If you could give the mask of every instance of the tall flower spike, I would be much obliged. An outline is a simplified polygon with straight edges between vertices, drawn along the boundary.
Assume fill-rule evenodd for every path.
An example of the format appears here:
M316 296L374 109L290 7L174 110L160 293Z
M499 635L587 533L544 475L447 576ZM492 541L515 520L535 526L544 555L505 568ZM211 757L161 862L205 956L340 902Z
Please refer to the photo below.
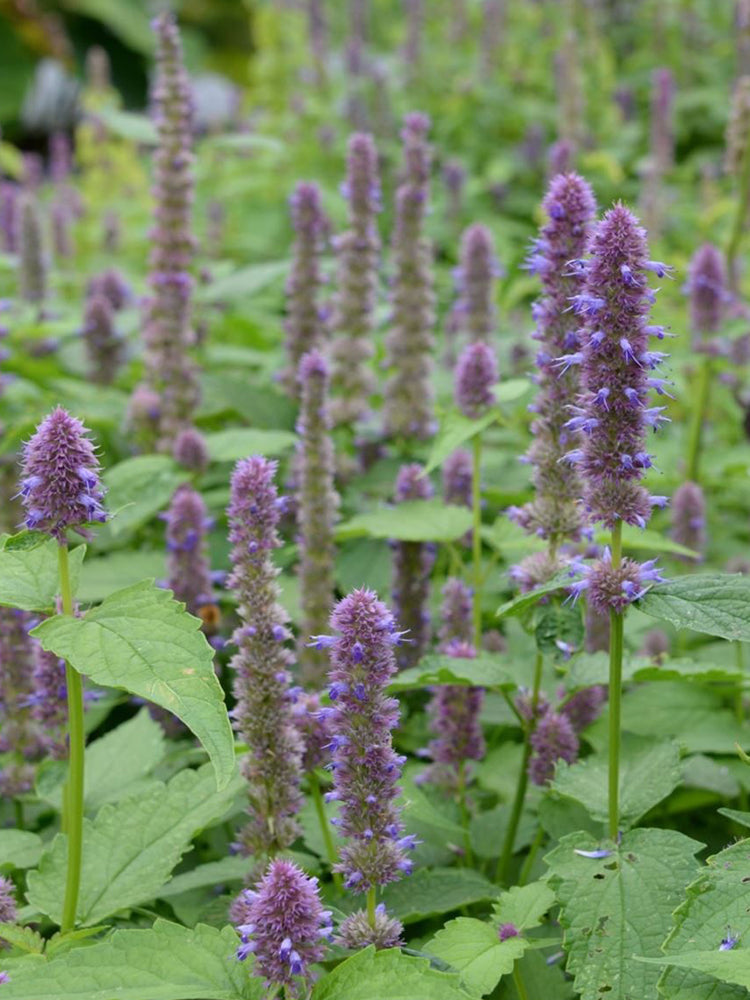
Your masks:
M93 382L102 385L111 385L114 380L123 361L124 342L115 328L113 310L108 298L101 294L96 293L87 299L81 332L88 360L88 374Z
M672 71L668 68L659 68L653 71L652 84L651 130L651 153L657 173L662 176L670 170L674 161L674 113L675 83Z
M20 235L20 197L21 189L19 185L11 181L3 180L0 184L0 235L4 252L9 253L17 253Z
M471 419L476 419L484 415L495 402L492 390L499 377L497 362L494 350L486 343L480 341L467 346L458 359L455 374L455 400L458 407L465 416Z
M392 370L385 388L384 414L386 434L390 437L426 439L434 430L434 402L431 378L433 364L435 312L432 267L432 247L424 232L429 195L430 150L426 140L430 121L424 114L412 113L406 116L402 133L405 164L404 179L396 194L396 218L393 245L395 270L391 297L392 327L386 338L386 364Z
M305 355L300 362L298 373L301 397L301 410L297 428L299 438L297 476L298 485L297 508L300 554L299 574L302 617L301 639L298 648L298 658L304 680L321 683L325 676L327 661L325 654L307 645L307 637L325 630L334 599L334 551L333 532L338 509L338 496L334 488L334 450L330 432L331 425L327 408L328 367L320 352L314 351Z
M291 693L293 697L292 717L305 749L301 767L306 774L327 763L330 756L330 745L333 734L330 727L330 717L322 710L321 695L315 692L307 692L300 688L293 688Z
M287 359L287 368L282 377L289 395L296 396L299 361L306 352L322 347L325 340L325 314L319 300L323 281L320 263L328 223L323 210L320 191L315 183L299 182L290 199L292 220L296 236L292 258L292 268L286 285L287 309L285 347Z
M439 639L442 647L457 642L467 643L471 642L473 634L472 619L472 593L470 588L458 578L452 577L447 580L442 589L441 623L438 634Z
M0 612L0 754L12 755L0 772L0 790L4 796L10 797L28 792L33 786L34 772L25 762L35 759L43 750L41 736L33 716L34 687L32 673L36 643L28 634L31 619L27 613L16 609L1 607Z
M534 306L535 332L533 336L541 344L536 356L538 393L534 406L535 416L531 426L533 442L525 458L533 468L534 499L521 508L511 510L510 515L527 533L549 539L555 545L565 539L579 540L583 523L579 502L581 487L576 468L561 460L577 436L567 425L579 391L579 365L555 363L559 357L569 355L575 363L580 353L580 319L570 308L570 300L577 287L572 261L580 260L585 252L596 208L593 194L587 182L573 172L553 178L542 206L548 218L532 248L528 261L529 268L540 277L543 295Z
M176 462L185 468L195 472L203 472L208 466L210 458L205 440L202 434L195 427L189 427L180 432L175 440L172 454Z
M727 172L733 176L735 182L739 182L743 160L747 143L750 139L750 76L745 75L739 78L736 83L732 99L726 135L726 154L725 165Z
M192 416L200 398L196 368L188 354L195 338L191 326L191 299L193 280L190 273L195 247L191 224L194 183L192 145L192 100L189 80L184 67L179 33L172 14L163 13L153 22L157 38L157 72L153 95L158 142L154 156L154 227L150 234L151 246L149 280L152 290L144 331L145 385L159 396L160 404L155 429L148 420L136 428L145 443L162 451L171 452L174 439L180 430L192 423Z
M430 640L430 618L428 609L429 601L430 575L435 559L435 547L431 543L399 541L392 543L394 555L393 567L394 571L392 595L395 613L400 624L406 631L409 642L401 648L397 657L399 668L404 669L414 665L426 650ZM396 503L431 498L434 492L431 482L423 473L423 467L418 464L407 464L400 468L396 482L395 497Z
M270 553L281 544L277 530L283 507L273 481L277 465L256 455L237 463L231 481L231 499L228 510L232 571L227 583L238 596L238 612L241 622L231 638L239 650L229 663L234 675L234 693L237 703L233 713L237 729L249 750L240 767L249 785L250 821L239 835L244 849L251 854L273 854L288 847L299 833L296 815L302 805L301 784L302 744L292 718L289 667L294 657L285 644L290 637L287 614L279 602L278 574Z
M47 752L55 759L63 759L67 756L66 733L68 718L65 661L51 652L43 650L40 644L35 643L32 674L33 689L32 714L43 734L44 745Z
M255 958L253 974L264 977L267 989L284 987L286 998L307 995L311 979L310 966L322 959L325 953L325 943L332 936L331 913L323 909L316 878L308 876L292 862L284 859L276 859L271 862L255 890L244 890L233 908L233 916L241 921L237 929L241 939L237 952L238 959L244 960L252 953Z
M10 879L0 876L0 923L15 923L17 919L17 904L14 884Z
M720 330L729 297L723 253L712 244L707 243L700 246L691 259L687 284L689 294L691 327L695 347L699 350L707 345L700 343Z
M680 557L687 561L701 561L705 555L706 543L706 504L703 490L698 484L689 481L682 484L675 493L671 504L672 522L672 536L673 540L697 553L696 557Z
M413 837L403 837L403 826L395 800L399 793L398 782L404 758L396 755L392 746L391 731L398 722L399 710L397 701L384 693L397 669L393 649L403 633L398 632L393 616L372 591L363 589L354 591L337 604L331 617L331 626L339 635L317 637L317 642L331 647L330 695L334 705L330 717L332 731L334 798L340 801L339 829L345 840L336 869L344 874L346 887L360 893L396 881L413 868L405 852L414 845Z
M528 776L534 784L542 786L553 779L556 762L561 759L568 763L574 762L578 756L579 742L571 722L567 715L548 709L542 716L530 738L532 752L528 766Z
M168 571L168 584L176 599L185 603L187 611L197 616L203 606L212 603L212 581L207 552L206 533L212 523L201 495L191 485L183 484L175 492L166 515L166 540Z
M66 532L71 527L87 538L89 533L82 527L90 522L106 522L107 515L102 505L104 491L99 478L99 463L92 443L87 436L88 431L81 422L59 406L41 422L31 439L24 444L20 493L26 512L25 524L27 528L45 532L64 544Z
M34 195L28 192L22 196L20 204L19 246L20 258L19 271L20 297L25 301L31 303L41 303L46 297L47 269L38 204Z
M336 238L334 247L337 259L337 290L334 302L332 325L335 336L332 346L332 417L335 424L349 424L359 420L367 414L375 382L368 365L372 357L381 244L377 226L377 214L381 209L381 199L377 152L373 139L369 134L357 133L349 139L346 177L344 193L349 205L349 229Z
M472 481L473 471L471 454L465 449L456 449L446 460L442 468L443 496L446 503L452 505L471 507L472 499Z
M500 272L495 256L492 235L488 228L481 224L474 224L464 231L461 242L460 262L456 276L456 286L459 296L455 306L456 327L467 334L470 341L491 341L496 328L496 308L494 304L494 282Z

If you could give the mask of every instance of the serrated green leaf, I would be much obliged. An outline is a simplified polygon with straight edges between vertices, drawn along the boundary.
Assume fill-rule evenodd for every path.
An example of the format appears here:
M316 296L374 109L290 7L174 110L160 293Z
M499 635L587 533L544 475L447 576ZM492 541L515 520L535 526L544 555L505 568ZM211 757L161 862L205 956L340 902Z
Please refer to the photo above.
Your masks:
M578 606L561 602L557 600L553 600L537 609L534 617L535 623L534 635L539 651L556 662L560 662L570 657L570 653L581 646L584 636L584 626L581 610Z
M537 927L542 923L542 919L555 902L555 894L545 882L536 882L525 886L514 887L501 894L500 898L494 907L494 915L498 924L505 923L512 923L520 932Z
M114 538L119 538L135 530L167 506L177 487L189 479L189 474L166 455L143 455L126 459L105 472L103 480L108 491L107 498L108 509L116 515L103 529Z
M30 954L41 954L44 947L44 938L31 928L9 923L0 923L0 942L6 942L13 947Z
M1 829L0 834L0 869L23 869L30 868L36 865L41 854L43 846L41 838L37 834L16 829Z
M388 911L406 924L434 915L447 913L464 905L495 899L499 893L498 888L480 873L472 869L436 868L431 870L419 869L409 878L385 887L381 897Z
M213 667L213 650L200 630L201 620L186 613L183 605L173 600L171 592L145 581L115 593L80 618L59 615L42 622L32 633L45 648L68 660L75 669L102 685L123 689L163 707L182 720L205 747L216 770L217 783L222 786L228 782L235 768L234 741L224 702L224 696Z
M251 455L276 456L284 453L293 447L297 437L289 431L254 428L231 428L204 435L210 458L217 462L232 462Z
M248 878L253 868L252 859L238 855L224 857L218 861L207 863L175 876L158 891L159 898L166 899L179 895L184 892L207 886L215 887L227 883L243 882Z
M427 960L408 956L396 949L377 951L372 947L368 947L341 963L330 973L316 983L311 995L311 1000L466 1000L471 996L460 985L458 975L440 972L431 968Z
M165 883L195 834L223 815L242 784L240 777L218 792L209 764L196 771L188 769L179 773L166 785L158 781L148 790L114 805L104 805L93 821L84 820L83 853L84 863L76 922L83 926L96 924L113 913L150 901ZM42 857L38 871L29 873L27 898L30 904L59 923L62 915L67 857L67 838L59 833Z
M393 540L419 542L436 541L452 541L463 536L472 526L472 512L464 507L447 505L439 498L427 500L416 500L400 503L396 506L358 515L337 527L335 536L340 540L361 536Z
M568 971L575 976L575 986L583 1000L656 1000L659 970L636 960L635 955L654 957L661 954L660 947L671 925L673 911L696 870L694 855L702 845L674 831L655 829L637 829L624 834L619 845L611 844L613 855L598 859L580 856L575 850L596 850L601 844L588 834L578 832L565 837L545 859L550 869L549 880L561 905L560 922L564 929Z
M507 658L500 655L481 653L474 659L454 657L441 654L430 654L422 658L416 666L399 673L389 686L389 691L395 692L436 685L454 685L475 686L488 688L501 687L515 687L515 681L507 669Z
M497 926L472 918L459 917L447 923L425 946L425 950L439 958L458 972L466 986L473 994L486 995L493 990L503 975L512 972L515 961L522 956L528 944L522 936L511 937L501 943Z
M424 472L425 476L442 465L445 460L457 449L489 426L497 420L498 414L492 411L475 420L469 419L457 409L451 409L442 416L439 429L433 441L431 450L425 466Z
M670 965L659 981L660 996L673 1000L743 1000L748 994L738 984L736 965L728 963L714 966L709 956L716 955L721 961L727 954L748 955L747 943L750 938L750 914L748 910L748 886L746 881L750 859L750 841L744 839L707 860L706 866L700 870L697 879L688 886L685 898L674 914L674 925L663 947L666 956L656 961ZM730 935L739 939L735 950L719 952L719 945ZM743 816L732 810L722 810L723 814L733 818Z
M100 602L115 591L147 579L160 579L166 575L166 561L164 551L139 550L119 550L104 556L87 559L83 565L78 590L78 599L85 604Z
M37 544L36 532L30 537L34 543L30 548L20 544L12 545L13 539L6 539L5 544L11 542L12 548L3 547L0 551L0 604L29 611L41 611L48 612L54 609L57 596L59 592L58 543L53 539L48 538L41 544ZM77 589L83 559L86 549L83 544L69 551L69 564L71 583L74 593ZM14 536L17 541L23 536Z
M131 929L119 930L106 940L83 949L79 948L49 960L31 959L14 967L11 982L3 986L4 1000L80 1000L260 1000L265 992L262 979L248 975L247 963L240 963L234 958L238 940L235 930L229 927L219 930L202 924L192 929L159 919L151 930Z
M643 529L623 524L622 531L622 545L624 551L663 553L678 555L690 558L699 558L700 554L672 540L669 536L651 529ZM608 545L611 540L610 533L605 531L596 532L595 541L601 545Z
M679 629L688 629L732 640L750 641L750 577L740 575L712 574L695 574L671 582L655 585L637 604L638 609L652 617L667 621Z
M691 1000L700 1000L704 997L714 1000L740 1000L747 997L747 992L750 988L750 951L746 948L720 951L718 948L710 951L688 951L682 954L659 959L642 959L643 962L660 966L671 965L674 969L687 970L708 975L714 978L708 982L693 979L689 985L689 995L680 984L677 988L682 992L674 992L667 981L660 985L660 996L671 998L685 998L689 996ZM715 980L728 986L732 993L719 989Z
M567 571L559 574L548 583L529 592L522 594L500 606L496 613L496 618L513 617L523 614L537 603L540 598L549 594L570 587L571 577Z

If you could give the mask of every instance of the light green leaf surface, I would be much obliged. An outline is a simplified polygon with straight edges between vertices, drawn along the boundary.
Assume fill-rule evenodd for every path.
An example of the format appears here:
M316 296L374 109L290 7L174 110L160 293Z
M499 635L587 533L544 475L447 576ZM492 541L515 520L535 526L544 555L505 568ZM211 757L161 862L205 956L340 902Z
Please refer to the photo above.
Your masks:
M217 462L233 462L252 455L277 456L291 449L295 444L296 436L289 431L254 428L231 428L205 435L205 440L210 458Z
M634 956L656 957L672 923L672 912L683 897L685 887L695 876L696 866L693 856L702 845L674 831L658 829L637 829L625 834L612 856L596 859L579 856L574 850L594 850L602 845L587 833L578 832L564 837L546 859L550 869L549 878L561 906L560 922L564 929L568 971L575 976L575 986L583 1000L657 1000L658 969L638 961Z
M38 533L23 533L12 538L5 538L0 553L0 604L25 610L50 612L54 609L56 598L59 593L58 544L53 538L28 548L22 547L21 542L27 536L32 543L38 540ZM69 551L69 563L72 589L76 591L86 548L84 544Z
M713 574L687 575L671 582L655 585L636 606L641 610L652 617L667 621L679 629L689 629L732 640L750 641L750 577L739 575Z
M288 272L290 265L288 260L259 263L241 268L230 274L197 288L195 294L196 301L203 303L229 302L233 303L250 297L270 285L284 278Z
M472 521L471 511L464 507L447 505L437 498L427 500L416 500L400 503L396 506L358 515L337 527L335 536L340 540L361 536L413 542L440 541L452 541L461 537L470 529Z
M644 737L633 737L626 734L622 741L619 774L621 825L626 828L632 825L642 816L665 798L677 787L681 776L678 747L674 743L654 740ZM571 765L559 760L551 787L553 791L567 798L581 802L594 820L605 821L608 815L608 754L594 754Z
M153 122L148 116L114 108L99 108L96 113L96 118L103 122L109 132L120 137L139 144L151 146L156 145L158 141L158 136L156 128Z
M37 834L16 829L1 829L0 834L0 869L9 868L26 869L36 865L41 854L43 845L41 838Z
M77 916L79 925L93 925L118 911L148 902L168 880L171 872L189 846L194 835L225 814L241 785L240 777L221 791L217 791L210 765L178 773L166 786L158 781L148 790L116 804L103 806L94 820L84 820L83 871ZM62 914L67 856L67 838L59 833L42 857L38 871L28 873L28 902L59 924Z
M427 960L408 956L396 949L375 952L374 948L369 947L347 959L316 984L311 995L311 1000L467 1000L471 995L460 986L458 975L436 971L431 968Z
M84 604L99 602L114 592L123 588L147 579L161 579L166 577L166 553L162 551L144 549L135 551L131 550L121 550L96 558L89 557L83 564L77 598Z
M385 887L381 898L389 912L407 925L433 915L446 913L465 905L495 899L500 891L486 877L472 869L436 868L431 870L419 869L409 878Z
M451 409L441 417L439 429L433 441L431 450L425 466L424 474L428 474L442 465L445 460L456 450L497 420L498 414L492 411L475 420L469 419L456 409Z
M572 579L568 572L563 572L548 583L532 591L522 594L500 606L495 614L498 618L521 615L538 603L540 598L556 591L569 587Z
M252 871L252 859L237 855L223 857L221 860L200 865L186 872L178 874L162 887L158 894L159 898L166 899L174 897L188 891L209 886L214 887L227 883L244 882Z
M247 965L236 961L237 934L230 926L220 930L203 925L191 929L159 919L151 930L132 929L118 930L108 939L85 948L79 948L48 960L41 957L30 958L13 967L11 982L3 986L4 1000L260 1000L264 993L262 978L249 976Z
M109 469L103 476L103 481L108 491L106 499L107 508L115 515L102 531L116 540L133 531L166 507L178 486L189 479L189 474L178 466L168 455L143 455L126 459Z
M394 692L436 685L454 685L475 686L488 688L497 687L515 687L515 681L507 669L507 656L480 653L475 659L460 658L439 654L433 654L423 657L417 665L399 673L389 686L389 691Z
M224 702L224 696L213 667L213 650L200 630L200 620L186 613L183 605L173 600L170 592L145 581L115 593L80 618L58 615L43 622L32 632L45 648L68 660L76 670L100 684L125 690L158 704L180 718L203 744L215 766L218 785L227 784L235 768L234 741Z

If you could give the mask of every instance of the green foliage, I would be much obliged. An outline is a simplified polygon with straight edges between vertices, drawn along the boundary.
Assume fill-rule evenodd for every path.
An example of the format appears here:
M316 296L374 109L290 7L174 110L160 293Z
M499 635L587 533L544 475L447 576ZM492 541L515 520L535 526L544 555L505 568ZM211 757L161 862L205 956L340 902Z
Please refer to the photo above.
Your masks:
M470 529L472 521L471 511L464 507L450 506L436 499L405 501L394 507L357 515L336 528L336 538L341 541L363 536L367 537L412 542L449 542L460 538Z
M660 954L660 947L671 927L672 912L682 897L684 888L694 877L696 868L693 856L702 845L674 831L654 829L640 829L624 834L619 845L610 844L612 855L597 859L578 855L575 850L595 851L601 845L588 834L580 832L567 835L547 857L550 883L561 906L560 922L563 927L568 971L575 976L575 986L583 1000L656 1000L659 970L638 961L634 956L654 957Z
M102 545L106 535L119 540L131 533L148 521L158 512L166 508L176 488L188 479L188 474L166 455L143 455L126 459L105 472L103 481L107 488L107 506L114 516L103 529L97 532L97 542Z
M668 621L677 628L694 630L731 640L750 641L750 578L740 575L703 574L689 576L654 586L638 604L640 610L653 617Z
M488 688L515 687L515 682L507 670L507 659L497 654L484 653L473 659L453 657L442 654L430 654L422 658L416 667L410 668L399 673L389 686L389 690L394 693L411 689L439 685L452 685L475 686Z
M405 955L397 950L376 951L371 946L349 958L316 984L311 995L311 1000L405 1000L427 999L432 1000L467 1000L472 995L462 989L457 976L433 970L426 960Z
M406 924L412 923L431 916L447 913L464 906L495 899L499 890L480 873L471 869L435 868L430 870L420 869L408 878L385 887L381 897L388 911Z
M233 428L208 434L205 439L210 458L218 462L236 461L251 455L260 454L270 457L284 453L294 446L296 438L294 434L286 431L278 431L253 428Z
M25 610L50 612L54 609L56 597L59 593L58 542L37 532L22 532L18 535L0 539L0 604ZM86 546L78 546L69 553L69 562L72 590L76 592Z
M457 449L475 437L497 420L498 414L491 411L478 419L472 420L465 416L458 409L450 409L442 416L439 429L433 441L431 450L425 466L425 474L428 474L441 466L446 459Z
M218 784L224 787L229 781L234 769L234 742L223 699L223 694L213 669L213 651L200 630L200 620L186 613L183 605L172 600L171 593L145 581L117 592L79 618L59 615L45 621L33 631L43 647L68 660L75 669L100 684L123 689L154 702L180 718L204 745L214 765Z
M77 916L79 925L94 925L115 913L145 903L155 896L189 846L195 834L222 817L242 785L239 778L218 792L210 765L198 769L181 771L165 785L156 781L132 797L101 807L94 820L84 820L83 848L84 866ZM62 912L67 856L67 837L59 833L42 857L39 869L28 875L28 899L30 904L59 923Z

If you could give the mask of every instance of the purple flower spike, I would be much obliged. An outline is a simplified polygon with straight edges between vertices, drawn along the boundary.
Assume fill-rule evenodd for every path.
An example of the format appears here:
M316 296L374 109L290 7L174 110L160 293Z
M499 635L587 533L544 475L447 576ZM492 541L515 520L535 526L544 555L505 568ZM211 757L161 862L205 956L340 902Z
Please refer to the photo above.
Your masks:
M402 133L405 166L403 181L396 194L396 218L394 240L395 275L392 290L392 327L386 338L386 364L392 371L385 388L384 414L386 435L391 437L427 439L434 430L434 403L431 375L433 366L435 311L432 268L432 247L424 233L429 194L430 151L427 140L430 123L426 115L413 113L406 116Z
M374 379L368 365L372 355L381 243L377 227L377 214L381 209L380 187L377 151L371 135L357 132L349 141L345 190L349 205L349 229L335 240L338 291L334 304L332 327L336 335L332 345L332 417L335 425L348 424L363 418L369 410L369 401L374 389Z
M580 540L583 520L579 502L581 490L577 468L561 459L577 442L580 433L567 426L579 392L580 365L568 363L573 357L581 360L580 320L570 308L570 300L578 286L582 261L596 211L594 196L587 182L574 173L553 177L543 204L548 219L531 251L529 266L541 279L543 293L533 312L537 327L534 337L541 344L536 359L540 391L534 406L533 441L525 459L533 466L534 500L512 513L512 518L528 533L558 543L565 539ZM558 567L554 560L546 568L554 575ZM557 364L564 356L566 364Z
M82 328L82 334L89 365L89 376L94 383L111 386L124 359L124 342L115 328L113 309L108 298L98 292L87 299Z
M750 76L744 75L737 80L733 94L726 136L726 160L725 165L727 172L734 176L735 181L739 183L745 150L750 132Z
M188 427L181 431L176 437L173 448L173 457L178 464L193 472L203 472L209 465L209 455L206 443L202 434L195 427Z
M325 943L332 936L331 913L322 907L317 878L309 877L292 862L282 859L272 860L254 891L245 890L233 906L232 917L240 921L237 928L241 941L237 951L238 960L245 960L251 953L256 957L252 974L264 977L266 988L283 986L287 997L306 995L310 985L311 975L310 966L322 959L325 953Z
M28 528L46 532L64 544L67 529L73 528L85 537L90 537L83 525L93 522L104 522L108 516L102 505L104 490L99 479L99 463L92 443L86 435L88 431L81 422L59 406L41 422L32 438L24 445L20 493L26 512L25 524Z
M363 910L354 913L347 917L341 924L337 935L335 939L336 943L351 950L360 950L372 944L378 950L398 947L402 944L401 937L403 930L403 925L396 919L388 916L384 903L376 906L374 926L370 924L367 912Z
M471 507L472 499L472 487L473 467L471 453L464 449L458 449L449 456L443 465L442 473L443 481L443 495L446 503L453 505Z
M144 331L145 386L159 397L159 413L153 421L137 422L142 411L131 405L131 417L136 423L135 428L145 446L171 453L175 437L186 426L190 426L200 395L196 368L188 353L195 339L191 321L191 300L193 281L190 273L195 251L191 222L194 184L192 119L193 109L190 83L184 65L180 36L173 15L165 12L153 21L157 44L157 71L152 96L158 143L154 156L154 226L150 234L151 245L149 282L152 289Z
M297 476L298 486L297 503L300 555L299 571L302 624L297 656L305 681L320 684L324 682L328 657L306 643L307 636L320 633L325 629L334 599L334 525L338 514L339 498L334 488L335 460L327 402L328 390L328 367L320 352L314 351L302 356L298 373L301 395L301 410L297 428L299 437Z
M690 308L691 326L696 348L706 350L705 338L714 335L720 330L729 296L723 253L712 244L706 243L696 251L691 261L686 289L690 297Z
M38 204L36 199L30 191L22 196L20 203L20 229L19 244L20 260L19 269L20 297L25 301L31 303L41 303L46 296L47 272Z
M430 640L430 618L428 609L429 599L430 575L435 559L435 546L430 543L400 541L392 543L394 553L392 594L395 614L411 640L400 649L397 658L400 669L405 669L416 664L427 648ZM428 499L433 495L433 487L428 477L422 476L423 468L420 464L407 464L400 468L396 482L395 499L397 503L413 500Z
M559 709L570 721L576 734L580 733L599 716L602 705L606 701L608 692L605 685L595 685L578 691Z
M488 228L481 224L474 224L464 231L461 243L460 261L456 282L459 295L455 308L455 327L457 331L466 333L470 341L481 341L490 342L496 327L496 309L494 303L494 282L500 272L495 256L492 236Z
M473 637L472 614L472 591L460 578L448 578L442 589L442 603L440 619L441 623L438 635L442 646L446 646L456 641L467 643L471 642Z
M534 784L543 786L553 779L556 762L561 759L569 763L575 762L578 754L579 742L572 725L566 715L548 710L541 718L530 738L532 753L528 766L529 777Z
M35 760L48 749L47 735L36 723L34 707L39 693L34 683L33 668L36 653L41 647L27 634L32 624L30 617L25 611L3 607L0 610L0 754L10 754L6 764L0 771L0 794L9 798L29 792L34 784L34 769L26 762ZM55 704L60 704L55 690Z
M330 754L332 735L329 715L323 708L320 694L313 692L305 692L300 688L290 691L293 698L292 709L292 718L302 740L304 751L302 766L303 772L308 773L328 762Z
M210 524L206 506L200 494L191 486L184 484L175 492L166 516L166 541L168 568L168 585L177 600L184 602L188 611L194 615L198 615L202 607L212 603L212 578L207 552L206 532Z
M0 876L0 923L15 923L17 920L17 904L14 884L10 879Z
M240 768L249 785L250 820L239 837L247 854L269 854L289 847L299 832L296 815L302 805L301 776L302 743L293 719L289 667L294 657L283 641L291 635L287 628L288 616L279 602L278 574L270 555L281 544L276 527L282 514L274 481L277 464L256 456L238 462L232 475L229 511L232 572L227 582L238 596L238 612L241 622L231 638L238 650L229 664L234 673L233 689L237 703L233 713L237 729L249 748Z
M92 277L87 286L87 296L92 297L96 295L103 295L107 300L114 311L121 311L132 297L132 292L123 275L116 269L110 268Z
M498 936L501 942L505 941L511 938L519 936L520 933L516 926L512 923L503 923L498 928Z
M674 164L674 115L675 83L672 71L668 68L659 68L653 71L652 84L651 142L651 153L655 168L660 176L668 172Z
M468 345L459 357L455 373L455 400L458 407L467 418L474 419L481 417L495 402L492 390L499 377L497 362L494 350L487 344L481 341Z
M282 377L289 395L297 396L297 381L299 361L306 352L322 347L326 337L326 328L319 299L323 283L320 261L329 227L322 205L320 190L316 184L309 182L299 182L290 199L292 220L296 236L293 250L291 271L286 286L287 308L285 347L288 367Z
M45 651L39 644L35 643L32 672L33 694L31 713L41 732L45 749L55 759L64 759L67 754L66 735L68 719L65 661L51 652Z
M672 503L672 538L677 542L694 551L698 554L695 558L681 557L687 561L699 561L705 556L706 542L706 505L703 489L697 484L689 481L682 484L675 493Z
M412 869L406 854L409 845L402 843L403 826L394 800L399 794L398 782L404 758L397 756L392 747L391 731L399 719L398 702L385 694L385 688L397 670L393 648L400 638L392 614L371 590L362 589L353 592L337 604L331 617L331 626L338 634L331 648L330 682L337 695L330 725L337 738L333 750L334 791L341 806L339 830L347 840L336 869L344 874L346 887L358 892L399 880Z

